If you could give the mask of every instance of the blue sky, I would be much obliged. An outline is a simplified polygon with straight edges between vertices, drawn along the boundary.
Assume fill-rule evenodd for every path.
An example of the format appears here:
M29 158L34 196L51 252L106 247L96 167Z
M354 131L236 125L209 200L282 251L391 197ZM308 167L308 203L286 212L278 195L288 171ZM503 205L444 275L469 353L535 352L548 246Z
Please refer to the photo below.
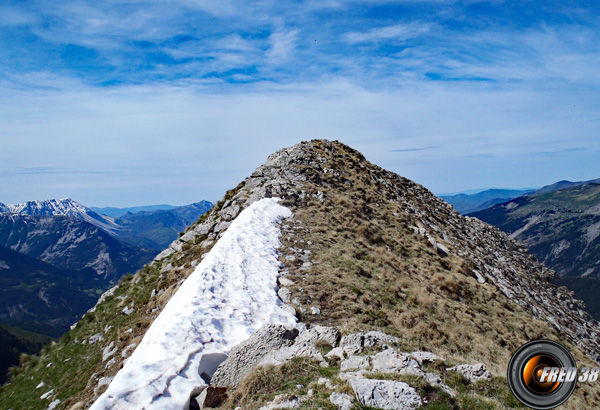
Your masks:
M89 206L125 206L158 203L184 204L204 199L217 200L276 150L312 138L337 139L363 152L370 161L418 182L437 193L489 187L531 188L559 181L600 178L600 6L591 1L522 1L382 0L260 1L242 2L234 0L5 1L0 4L0 203L69 196Z

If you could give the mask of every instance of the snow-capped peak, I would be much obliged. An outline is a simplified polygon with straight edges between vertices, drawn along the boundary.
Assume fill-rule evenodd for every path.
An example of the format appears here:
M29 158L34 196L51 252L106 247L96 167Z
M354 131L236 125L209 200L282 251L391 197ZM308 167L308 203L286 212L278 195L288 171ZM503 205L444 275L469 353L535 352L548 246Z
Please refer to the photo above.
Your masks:
M76 201L70 198L63 198L37 201L39 200L34 200L19 204L5 205L4 211L0 203L0 212L7 212L17 214L40 216L54 216L61 215L68 216L83 220L96 226L110 233L114 232L117 226L114 222L103 217Z

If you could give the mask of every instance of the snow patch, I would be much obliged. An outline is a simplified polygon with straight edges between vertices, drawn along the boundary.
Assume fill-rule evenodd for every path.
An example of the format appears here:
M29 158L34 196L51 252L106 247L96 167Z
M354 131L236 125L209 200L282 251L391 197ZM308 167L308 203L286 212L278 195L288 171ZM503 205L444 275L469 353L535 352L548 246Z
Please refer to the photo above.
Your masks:
M10 267L5 261L1 260L0 261L0 269L10 269Z
M140 408L147 410L188 408L191 393L206 385L199 371L212 370L213 359L221 357L265 324L279 324L292 326L296 323L293 315L283 310L276 293L279 265L277 249L280 245L280 231L277 224L284 218L293 216L290 210L278 204L279 198L265 198L251 205L239 214L222 237L178 290L148 330L140 344L106 390L92 406L91 410L110 409L114 410Z

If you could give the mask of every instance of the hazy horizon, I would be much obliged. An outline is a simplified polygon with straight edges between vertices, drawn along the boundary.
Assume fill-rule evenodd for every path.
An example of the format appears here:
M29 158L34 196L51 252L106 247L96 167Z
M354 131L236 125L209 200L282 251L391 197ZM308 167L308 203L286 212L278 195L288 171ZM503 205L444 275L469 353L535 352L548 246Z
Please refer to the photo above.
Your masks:
M458 192L495 187L540 187L562 180L580 181L600 178L600 70L600 6L589 1L533 1L524 6L508 1L409 0L262 2L176 0L168 2L141 0L126 2L9 0L1 5L0 50L0 202L11 204L29 200L70 197L86 205L124 207L157 204L188 204L204 199L214 203L277 150L312 138L336 139L362 152L369 161L422 184L435 193Z

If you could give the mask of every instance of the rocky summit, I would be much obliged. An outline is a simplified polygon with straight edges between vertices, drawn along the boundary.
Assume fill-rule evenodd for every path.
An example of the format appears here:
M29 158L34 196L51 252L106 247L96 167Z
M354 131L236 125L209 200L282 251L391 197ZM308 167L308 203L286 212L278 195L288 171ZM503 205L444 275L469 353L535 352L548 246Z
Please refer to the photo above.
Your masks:
M23 356L21 367L12 370L12 382L0 389L0 409L37 409L128 408L124 405L104 406L115 398L102 393L118 390L114 383L136 384L118 372L141 358L139 349L149 346L148 338L161 330L151 326L161 313L173 311L168 303L189 294L188 277L197 281L199 272L212 273L212 282L197 291L215 295L233 284L220 285L219 278L229 272L208 269L228 249L223 244L242 243L258 255L271 249L256 241L242 242L251 235L232 235L253 224L264 198L280 198L276 205L292 211L279 221L278 271L271 289L265 289L265 304L272 290L281 316L295 325L255 320L237 312L205 321L207 332L198 327L196 339L161 337L173 346L198 341L222 350L204 351L201 345L174 364L173 376L165 385L133 386L126 397L148 399L149 404L185 393L185 400L178 408L284 409L329 409L372 408L390 409L441 408L458 409L519 407L506 383L506 370L510 357L520 345L538 337L560 341L572 352L580 367L593 365L600 356L599 327L569 290L552 284L556 274L539 263L528 251L501 231L477 219L463 216L422 186L368 162L360 153L338 142L312 140L276 152L142 270L110 290L59 342L44 349L39 357ZM600 405L600 392L594 384L580 384L564 408L593 408ZM251 335L234 345L216 343L220 334L248 322ZM230 304L251 305L252 294L242 290L221 305L223 313ZM239 253L228 256L243 271L246 261ZM170 382L178 380L185 389L169 390ZM252 290L252 275L242 278ZM162 357L148 357L150 361L160 362Z

